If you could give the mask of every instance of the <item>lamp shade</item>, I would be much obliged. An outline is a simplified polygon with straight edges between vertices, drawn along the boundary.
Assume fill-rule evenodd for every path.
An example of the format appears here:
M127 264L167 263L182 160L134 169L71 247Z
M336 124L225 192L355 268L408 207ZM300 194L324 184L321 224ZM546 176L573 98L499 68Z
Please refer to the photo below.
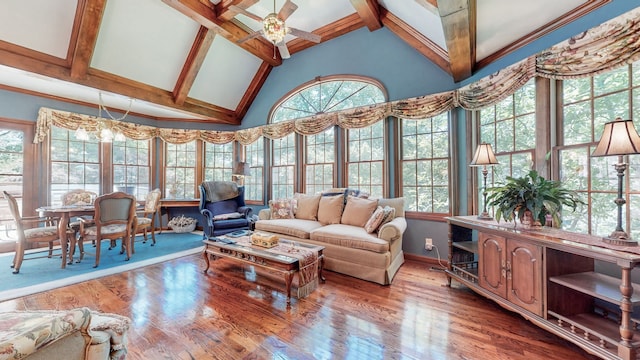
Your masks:
M231 175L238 176L250 176L250 165L245 162L237 162L233 169L233 174Z
M469 165L472 166L488 166L495 165L499 164L497 160L490 144L486 143L478 144L474 157Z
M640 153L640 138L633 124L633 120L622 120L621 118L617 118L613 121L605 123L602 136L596 148L591 156L595 157L602 156L621 155L636 154Z

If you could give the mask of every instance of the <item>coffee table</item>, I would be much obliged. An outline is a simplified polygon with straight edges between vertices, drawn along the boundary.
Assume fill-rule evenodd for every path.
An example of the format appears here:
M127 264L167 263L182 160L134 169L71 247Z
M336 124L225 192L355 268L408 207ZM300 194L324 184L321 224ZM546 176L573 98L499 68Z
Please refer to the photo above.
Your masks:
M210 267L210 258L214 259L221 257L256 266L272 271L283 274L285 282L287 295L287 304L290 304L292 279L295 274L299 274L299 262L298 258L271 251L267 248L251 245L250 242L240 241L240 238L234 238L235 243L228 244L223 242L210 240L203 240L205 246L203 252L206 263L205 274L207 273ZM325 280L322 273L324 265L323 246L318 246L281 239L279 243L293 246L308 250L317 251L318 255L318 277L324 284Z

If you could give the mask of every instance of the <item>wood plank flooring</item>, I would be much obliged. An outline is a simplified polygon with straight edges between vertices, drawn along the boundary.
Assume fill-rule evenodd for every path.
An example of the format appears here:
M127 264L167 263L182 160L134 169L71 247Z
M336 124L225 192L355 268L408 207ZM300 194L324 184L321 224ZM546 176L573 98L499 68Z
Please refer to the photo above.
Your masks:
M0 312L9 310L64 309L85 306L97 310L122 314L132 318L132 327L129 333L129 359L405 359L596 359L574 345L533 325L516 314L507 311L455 282L451 288L446 287L445 273L431 269L431 265L409 260L403 265L391 286L382 286L325 270L326 283L305 299L292 299L291 307L287 308L283 281L267 274L256 273L252 267L242 267L224 259L213 261L208 275L203 275L204 261L200 255L195 255L50 291L0 303Z

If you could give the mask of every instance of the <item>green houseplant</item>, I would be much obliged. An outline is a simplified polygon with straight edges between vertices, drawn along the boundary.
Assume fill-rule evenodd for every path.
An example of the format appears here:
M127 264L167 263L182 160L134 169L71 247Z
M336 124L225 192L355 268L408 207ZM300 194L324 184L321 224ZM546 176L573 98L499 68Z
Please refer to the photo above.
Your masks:
M578 205L584 203L575 191L565 189L559 181L549 180L542 177L534 169L524 176L517 178L507 176L505 184L487 189L489 194L487 198L488 206L495 207L495 216L497 220L513 221L516 217L521 221L530 213L533 220L533 225L545 225L547 215L551 216L553 225L557 227L561 223L560 212L563 206L574 211Z

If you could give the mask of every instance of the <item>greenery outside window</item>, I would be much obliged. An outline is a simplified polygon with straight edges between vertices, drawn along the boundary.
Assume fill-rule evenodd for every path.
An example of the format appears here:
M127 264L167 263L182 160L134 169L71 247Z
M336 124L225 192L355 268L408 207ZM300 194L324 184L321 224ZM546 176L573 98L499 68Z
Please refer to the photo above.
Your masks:
M65 192L75 189L83 189L100 194L101 181L100 162L100 144L96 138L85 141L77 140L73 131L68 130L53 126L51 129L51 139L49 152L51 161L50 197L51 205L61 205L61 197Z
M401 173L402 195L405 199L405 210L412 212L435 213L449 215L451 211L449 196L450 192L450 170L451 166L449 134L450 130L448 113L444 113L431 118L414 120L410 119L401 119Z
M640 61L618 69L586 78L565 80L560 83L558 92L562 97L562 106L560 115L561 141L556 149L558 153L560 180L569 188L584 194L583 199L588 202L586 209L572 213L563 214L563 227L569 230L588 233L599 236L608 236L611 230L616 227L616 217L612 215L618 210L614 200L617 196L617 175L612 166L619 160L616 156L604 157L591 157L592 152L601 136L605 123L619 117L626 119L633 118L637 129L640 116ZM622 207L626 231L634 238L640 237L640 219L629 215L640 213L640 181L638 175L640 168L640 156L626 156L623 161L629 163L624 194L626 204Z
M123 191L134 195L138 199L144 199L150 190L151 184L150 172L151 174L150 140L136 140L127 138L125 141L112 142L113 150L112 160L113 166L113 177L114 191Z
M205 143L205 153L204 176L205 181L212 181L216 180L223 181L231 181L232 177L233 157L233 142L225 144L219 144Z
M384 127L381 121L370 128L354 129L350 136L363 146L376 146L375 154L369 154L351 149L352 160L347 164L337 160L338 139L345 139L346 133L341 128L333 126L318 134L306 136L299 143L304 145L303 158L296 162L295 138L285 140L277 139L272 141L272 181L277 182L272 184L272 198L293 195L294 188L310 193L316 193L328 188L342 186L357 187L364 191L382 195L384 191ZM275 105L270 117L270 122L274 123L384 102L386 98L383 86L375 80L358 76L340 75L315 79L296 88ZM302 178L304 184L293 184L296 178ZM345 185L339 177L340 173L345 174ZM289 161L286 166L282 165L283 158ZM304 178L297 176L298 172L304 172ZM292 183L283 186L288 180ZM284 155L283 149L290 153Z
M190 198L195 198L196 181L197 149L196 150L197 141L193 141L185 144L176 144L166 143L165 158L165 186L164 193L167 198L185 199Z
M375 125L360 129L350 129L347 133L347 187L357 189L361 191L368 192L371 197L385 197L384 188L384 171L385 165L384 160L386 151L383 121L379 121Z
M305 183L305 193L310 194L319 193L326 189L330 188L334 186L335 150L335 129L332 127L319 134L304 137L306 142L305 163L305 172L306 176Z
M249 145L245 146L245 161L250 167L250 171L251 175L244 177L245 191L245 200L248 202L254 202L260 204L264 204L264 186L263 182L264 166L264 138L260 137L258 140Z

